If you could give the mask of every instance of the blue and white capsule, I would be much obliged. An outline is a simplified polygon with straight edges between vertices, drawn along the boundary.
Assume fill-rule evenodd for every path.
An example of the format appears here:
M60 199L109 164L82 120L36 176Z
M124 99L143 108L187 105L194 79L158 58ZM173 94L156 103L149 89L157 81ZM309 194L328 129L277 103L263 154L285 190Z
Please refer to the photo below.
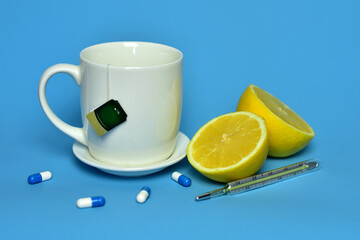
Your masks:
M94 196L96 197L92 197L82 198L78 199L76 204L78 208L89 208L100 207L105 205L105 198L101 196Z
M139 203L144 203L149 197L151 193L151 189L149 187L145 186L144 186L139 193L136 198L136 201Z
M28 178L28 183L31 184L35 184L45 181L50 180L52 177L52 173L50 171L47 171L43 172L30 175Z
M173 180L177 182L181 185L185 187L189 187L191 184L191 179L188 177L178 172L173 172L172 177Z

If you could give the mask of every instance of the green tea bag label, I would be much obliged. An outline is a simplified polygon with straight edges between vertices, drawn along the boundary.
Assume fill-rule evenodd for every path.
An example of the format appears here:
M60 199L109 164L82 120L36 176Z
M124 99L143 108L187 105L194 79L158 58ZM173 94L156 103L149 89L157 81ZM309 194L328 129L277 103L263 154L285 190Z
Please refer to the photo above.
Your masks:
M126 121L127 115L121 106L118 101L112 99L110 100L94 110L87 114L86 117L87 118L97 134L100 136L104 135L106 133L112 129L125 121Z

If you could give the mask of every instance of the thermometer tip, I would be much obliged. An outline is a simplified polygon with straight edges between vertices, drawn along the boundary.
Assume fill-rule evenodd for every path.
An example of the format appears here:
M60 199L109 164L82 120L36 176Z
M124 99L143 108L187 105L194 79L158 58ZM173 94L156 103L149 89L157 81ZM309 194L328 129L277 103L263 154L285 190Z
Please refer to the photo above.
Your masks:
M307 163L309 170L316 169L314 168L319 168L320 162L315 160Z
M210 199L210 193L206 193L202 194L198 196L196 196L195 200L198 201Z

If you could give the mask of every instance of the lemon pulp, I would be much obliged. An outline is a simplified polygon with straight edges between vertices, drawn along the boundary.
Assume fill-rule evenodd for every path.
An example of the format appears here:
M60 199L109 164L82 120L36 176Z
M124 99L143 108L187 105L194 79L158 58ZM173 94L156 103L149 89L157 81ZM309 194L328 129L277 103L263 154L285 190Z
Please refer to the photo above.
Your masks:
M246 112L239 112L235 113L231 113L220 116L210 121L201 128L194 136L190 142L187 151L188 159L191 165L201 173L207 177L216 181L225 182L234 180L249 176L257 172L265 161L268 151L267 132L264 120L260 117L254 114Z

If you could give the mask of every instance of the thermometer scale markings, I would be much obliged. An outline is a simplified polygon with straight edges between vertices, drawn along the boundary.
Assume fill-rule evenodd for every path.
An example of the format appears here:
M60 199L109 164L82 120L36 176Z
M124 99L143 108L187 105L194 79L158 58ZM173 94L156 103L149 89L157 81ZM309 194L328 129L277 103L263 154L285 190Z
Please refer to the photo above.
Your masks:
M239 180L228 183L225 187L209 192L207 192L196 197L196 201L204 200L216 197L230 193L230 194L234 194L243 192L258 188L272 184L284 180L289 179L298 175L311 172L319 169L320 161L316 159L312 159L300 162L280 168L276 169L260 174L254 176Z
M303 170L309 167L307 166L309 165L302 165L304 166L300 167L287 171L286 170L287 169L283 169L284 171L281 172L274 175L273 176L273 172L269 172L268 176L267 176L263 178L258 178L257 176L251 177L255 180L254 181L250 181L240 185L234 186L229 186L228 190L231 191L241 190L241 188L245 188L247 190L253 189L249 186L254 184L255 186L252 187L256 187L257 182L258 183L262 183L262 185L265 185L266 184L268 180L276 180L276 177L278 181L282 180L282 178L286 175L292 175L292 173L297 173L295 172ZM264 174L262 174L258 177L263 177Z

